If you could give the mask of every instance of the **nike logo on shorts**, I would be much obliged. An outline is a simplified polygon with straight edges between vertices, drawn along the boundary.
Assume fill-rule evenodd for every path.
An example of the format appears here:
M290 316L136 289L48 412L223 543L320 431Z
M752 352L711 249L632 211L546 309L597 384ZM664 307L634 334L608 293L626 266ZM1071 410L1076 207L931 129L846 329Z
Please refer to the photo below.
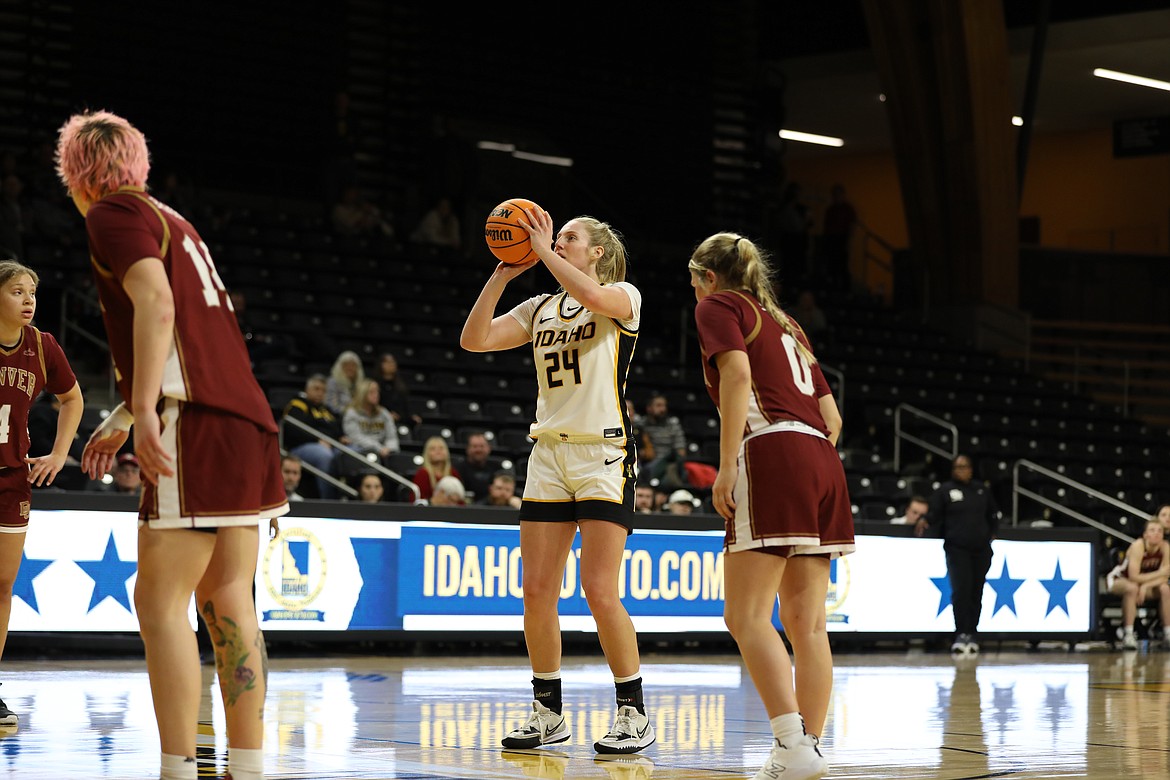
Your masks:
M623 459L621 456L618 457L611 460L605 460L604 463L606 466L611 465Z

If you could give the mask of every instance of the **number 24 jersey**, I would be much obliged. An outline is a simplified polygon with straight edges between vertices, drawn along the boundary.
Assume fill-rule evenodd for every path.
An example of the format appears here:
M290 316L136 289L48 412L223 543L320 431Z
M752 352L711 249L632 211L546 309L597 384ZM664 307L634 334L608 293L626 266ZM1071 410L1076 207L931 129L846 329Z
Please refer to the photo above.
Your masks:
M605 441L624 446L630 429L625 400L627 376L637 339L642 298L637 288L625 281L612 285L626 293L631 302L632 317L622 321L590 312L566 292L530 298L508 312L526 329L531 338L538 383L536 418L530 429L530 436L558 441L585 443Z

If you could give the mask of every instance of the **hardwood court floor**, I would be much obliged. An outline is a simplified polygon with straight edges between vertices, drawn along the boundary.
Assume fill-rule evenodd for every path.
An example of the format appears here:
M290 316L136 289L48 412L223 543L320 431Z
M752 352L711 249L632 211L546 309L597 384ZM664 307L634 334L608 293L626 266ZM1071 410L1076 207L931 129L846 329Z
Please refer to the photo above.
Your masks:
M574 737L562 746L506 753L498 740L529 713L528 670L523 657L368 657L273 659L267 708L266 767L269 778L433 779L438 778L527 778L617 780L696 780L748 778L760 767L771 745L767 719L739 659L733 655L647 655L643 660L647 702L659 741L636 758L597 760L591 742L606 731L612 719L612 679L599 656L571 656L564 662L564 693ZM1170 653L1143 649L1140 653L1088 652L986 653L976 660L955 662L947 654L838 652L833 704L822 744L834 778L1140 778L1147 780L1170 777ZM0 778L157 778L158 744L142 660L5 661L1 695L21 719L18 730L0 737ZM226 754L222 713L212 696L212 670L207 666L201 776L220 776Z

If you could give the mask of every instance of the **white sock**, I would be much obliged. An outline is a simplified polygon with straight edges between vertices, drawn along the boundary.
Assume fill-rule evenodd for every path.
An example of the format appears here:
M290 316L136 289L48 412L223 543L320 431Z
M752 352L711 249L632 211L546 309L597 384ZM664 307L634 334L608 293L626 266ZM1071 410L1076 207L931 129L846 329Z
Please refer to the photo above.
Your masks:
M1127 626L1125 627L1124 628L1124 635L1133 635L1134 631L1134 630L1133 626Z
M263 780L263 749L246 749L229 747L228 754L228 769L232 776L233 780Z
M190 757L161 753L161 763L160 780L197 780L197 763L194 757Z
M790 712L770 719L770 725L775 739L786 747L795 747L804 735L804 730L802 718L798 712Z

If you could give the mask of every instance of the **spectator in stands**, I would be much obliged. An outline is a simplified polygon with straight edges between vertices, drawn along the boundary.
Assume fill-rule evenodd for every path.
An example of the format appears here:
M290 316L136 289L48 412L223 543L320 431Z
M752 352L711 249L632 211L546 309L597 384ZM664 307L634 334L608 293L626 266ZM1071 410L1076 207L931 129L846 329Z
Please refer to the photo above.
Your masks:
M301 422L321 434L347 445L349 441L342 431L340 421L324 403L327 380L323 374L314 374L307 379L303 393L287 404L282 417ZM282 420L282 447L315 468L330 475L336 474L335 464L337 453L329 441L295 425L287 424ZM336 499L337 493L333 485L323 477L318 476L316 481L319 498Z
M477 503L484 506L505 507L520 509L523 500L515 494L516 479L512 473L502 469L495 474L488 488L487 495L480 499Z
M810 339L815 339L823 335L828 331L829 325L825 312L819 306L814 293L810 290L804 290L798 296L796 304L787 310L805 332Z
M386 352L381 355L377 377L381 384L382 390L382 403L390 412L396 423L413 429L422 422L422 418L413 412L410 397L409 387L400 374L397 359L392 353Z
M632 399L628 398L625 401L627 414L634 429L639 429L642 423L642 417L637 411L634 403Z
M454 212L450 198L440 197L432 208L424 216L411 234L411 241L418 244L457 250L461 247L461 232L459 219Z
M1166 532L1165 535L1170 540L1170 504L1162 504L1152 516L1155 519L1161 524Z
M667 489L682 487L685 483L685 472L683 464L686 455L687 439L678 417L670 415L666 397L660 393L654 393L648 401L645 415L642 419L642 450L639 454L642 462L641 468L644 478L650 480L658 479Z
M921 535L924 531L927 524L925 517L929 507L928 501L924 496L914 495L910 499L902 516L893 518L889 521L893 524L913 526L917 534Z
M980 649L976 640L976 631L981 615L983 590L992 558L992 543L998 532L1000 513L990 489L983 482L975 480L971 457L961 454L953 459L951 479L942 483L930 498L926 526L943 539L952 596L956 635L950 651L957 654L975 654Z
M649 485L638 482L635 487L635 492L634 509L636 513L649 514L655 512L655 493L654 488Z
M374 473L366 473L362 475L358 488L358 497L361 502L366 503L378 503L383 500L384 492L384 486L380 477Z
M849 267L850 243L858 218L856 211L847 198L844 186L839 183L831 187L831 200L824 213L823 218L820 252L823 274L829 288L846 292L852 288Z
M88 487L94 490L125 495L139 495L142 485L139 461L132 452L125 452L117 456L114 467L111 473L111 481L108 483L103 480L96 480L89 483Z
M339 89L333 95L332 109L328 114L327 127L322 127L321 134L324 149L323 164L323 180L326 202L331 202L341 197L341 190L356 179L357 157L357 148L361 140L357 133L358 129L350 113L351 103L350 94L344 89Z
M649 446L643 428L643 418L641 414L637 412L633 399L626 398L625 402L627 415L629 417L631 429L631 437L634 441L637 448L640 462L643 460L645 447ZM644 468L640 468L640 476L644 476Z
M1130 545L1121 563L1106 578L1108 591L1122 596L1122 647L1126 650L1136 650L1138 646L1134 630L1137 607L1155 599L1159 601L1159 611L1163 627L1170 626L1170 544L1164 539L1165 529L1156 516L1147 521L1143 534ZM1166 647L1170 648L1170 635L1163 640Z
M466 494L463 484L456 476L448 475L437 481L429 502L431 506L464 506L466 502Z
M347 350L339 354L332 367L326 386L325 405L337 415L343 415L352 402L357 390L358 384L366 378L360 357L355 351Z
M340 199L334 205L331 213L333 228L338 235L346 237L370 237L388 240L393 239L395 232L391 221L385 217L379 207L370 201L360 187L349 183L343 188Z
M129 452L118 455L113 475L113 492L120 494L136 496L140 494L142 487L141 471L138 459L135 454Z
M351 448L367 456L373 455L377 462L383 464L390 455L399 451L399 441L395 424L388 410L380 404L380 385L372 379L361 379L357 385L357 393L343 416L342 426ZM357 472L348 465L343 471L348 474ZM351 458L346 458L349 463L358 463Z
M418 468L413 476L413 480L420 491L420 499L429 500L433 494L437 483L444 477L453 476L461 480L459 471L452 466L451 458L448 446L445 440L439 436L432 436L425 442L423 453L423 464Z
M455 461L454 466L468 492L477 500L488 495L489 488L501 466L499 459L491 457L492 448L484 432L475 432L468 435L465 447L465 456Z
M302 496L297 492L302 478L302 462L300 458L291 454L282 456L281 469L286 498L291 502L305 500Z
M782 291L786 293L792 287L804 282L807 272L809 238L813 220L807 205L803 202L800 183L789 181L784 186L778 206L775 228L778 234L778 247L780 258L780 275L782 282Z
M671 493L666 507L668 512L673 515L691 515L699 505L701 503L688 490L680 489Z

